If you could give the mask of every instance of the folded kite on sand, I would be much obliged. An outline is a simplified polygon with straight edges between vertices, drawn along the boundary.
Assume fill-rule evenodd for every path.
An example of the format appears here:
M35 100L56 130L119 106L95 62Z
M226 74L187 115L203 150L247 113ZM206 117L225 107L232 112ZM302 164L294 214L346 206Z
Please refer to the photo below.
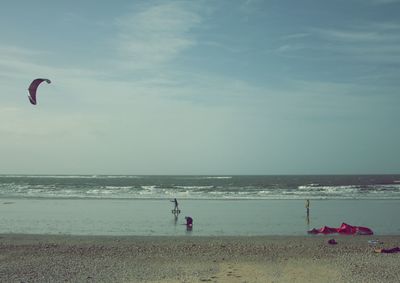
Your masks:
M338 228L336 228L325 226L319 229L314 228L314 229L308 231L309 234L329 234L336 233L348 235L372 235L373 231L369 228L360 226L353 226L345 223L341 223L343 224Z

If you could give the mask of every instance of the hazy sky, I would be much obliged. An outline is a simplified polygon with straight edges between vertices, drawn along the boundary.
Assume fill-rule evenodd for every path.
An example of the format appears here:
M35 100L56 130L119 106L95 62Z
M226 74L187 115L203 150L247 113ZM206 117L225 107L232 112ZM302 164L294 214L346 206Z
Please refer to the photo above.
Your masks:
M400 173L400 1L396 0L271 0L137 1L125 0L107 1L89 0L83 1L18 0L2 2L0 12L0 174L277 174ZM27 86L36 77L50 78L53 83L40 85L37 106L29 104Z

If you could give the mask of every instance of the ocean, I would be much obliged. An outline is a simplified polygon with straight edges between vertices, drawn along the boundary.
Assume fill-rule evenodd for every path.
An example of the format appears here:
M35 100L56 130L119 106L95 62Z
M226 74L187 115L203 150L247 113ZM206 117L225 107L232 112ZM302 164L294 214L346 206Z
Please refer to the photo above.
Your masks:
M60 175L0 175L0 233L46 234L97 235L147 235L154 236L171 235L202 236L225 235L307 235L307 230L325 225L336 227L345 222L354 225L371 227L375 233L383 235L400 234L400 175L358 175L294 176L172 176ZM193 231L187 231L184 225L184 216L191 216L194 220ZM181 212L177 217L172 214L172 198L177 198ZM306 216L305 199L310 199L310 214Z
M362 199L400 199L400 175L329 175L323 176L319 175L313 176L145 176L85 175L77 176L61 175L35 176L23 175L0 175L0 198L17 198L86 199L167 199L171 198L190 199L223 199L227 200L250 199L258 200L263 199Z

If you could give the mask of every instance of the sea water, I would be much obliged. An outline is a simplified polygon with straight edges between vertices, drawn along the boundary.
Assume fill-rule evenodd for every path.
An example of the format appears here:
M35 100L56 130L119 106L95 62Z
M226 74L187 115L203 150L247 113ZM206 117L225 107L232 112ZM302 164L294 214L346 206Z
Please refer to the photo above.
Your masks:
M189 236L220 235L306 235L309 229L326 225L337 227L343 222L355 225L370 227L375 233L381 235L400 234L400 175L320 176L62 176L32 176L0 175L0 233L53 234L96 235L185 235ZM179 215L172 214L173 199L177 197L181 211ZM184 216L191 216L194 220L193 230L187 231ZM305 199L310 199L310 210L307 216L305 205Z

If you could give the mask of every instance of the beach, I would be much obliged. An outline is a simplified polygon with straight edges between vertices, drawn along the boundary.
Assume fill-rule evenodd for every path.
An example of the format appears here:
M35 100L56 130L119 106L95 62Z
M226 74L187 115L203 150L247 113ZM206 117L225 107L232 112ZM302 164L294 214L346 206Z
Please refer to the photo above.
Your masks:
M400 254L379 254L374 252L374 248L399 246L400 236L256 236L252 237L236 236L231 237L137 236L83 236L49 235L3 234L0 238L0 282L7 282L224 282L400 282L400 274L398 270ZM367 242L372 239L377 239L383 243L373 245ZM326 242L331 238L335 238L338 244L330 245Z
M392 248L400 245L400 200L398 194L400 176L218 176L0 176L0 282L400 282L399 264L400 254L378 254L373 251L378 248ZM311 235L306 231L324 226L339 227L343 222L372 229L373 236ZM178 197L180 214L172 214L174 196ZM185 216L193 217L193 230L185 227ZM338 242L335 246L327 243L332 237ZM310 196L309 214L305 207ZM373 245L369 240L378 240Z

